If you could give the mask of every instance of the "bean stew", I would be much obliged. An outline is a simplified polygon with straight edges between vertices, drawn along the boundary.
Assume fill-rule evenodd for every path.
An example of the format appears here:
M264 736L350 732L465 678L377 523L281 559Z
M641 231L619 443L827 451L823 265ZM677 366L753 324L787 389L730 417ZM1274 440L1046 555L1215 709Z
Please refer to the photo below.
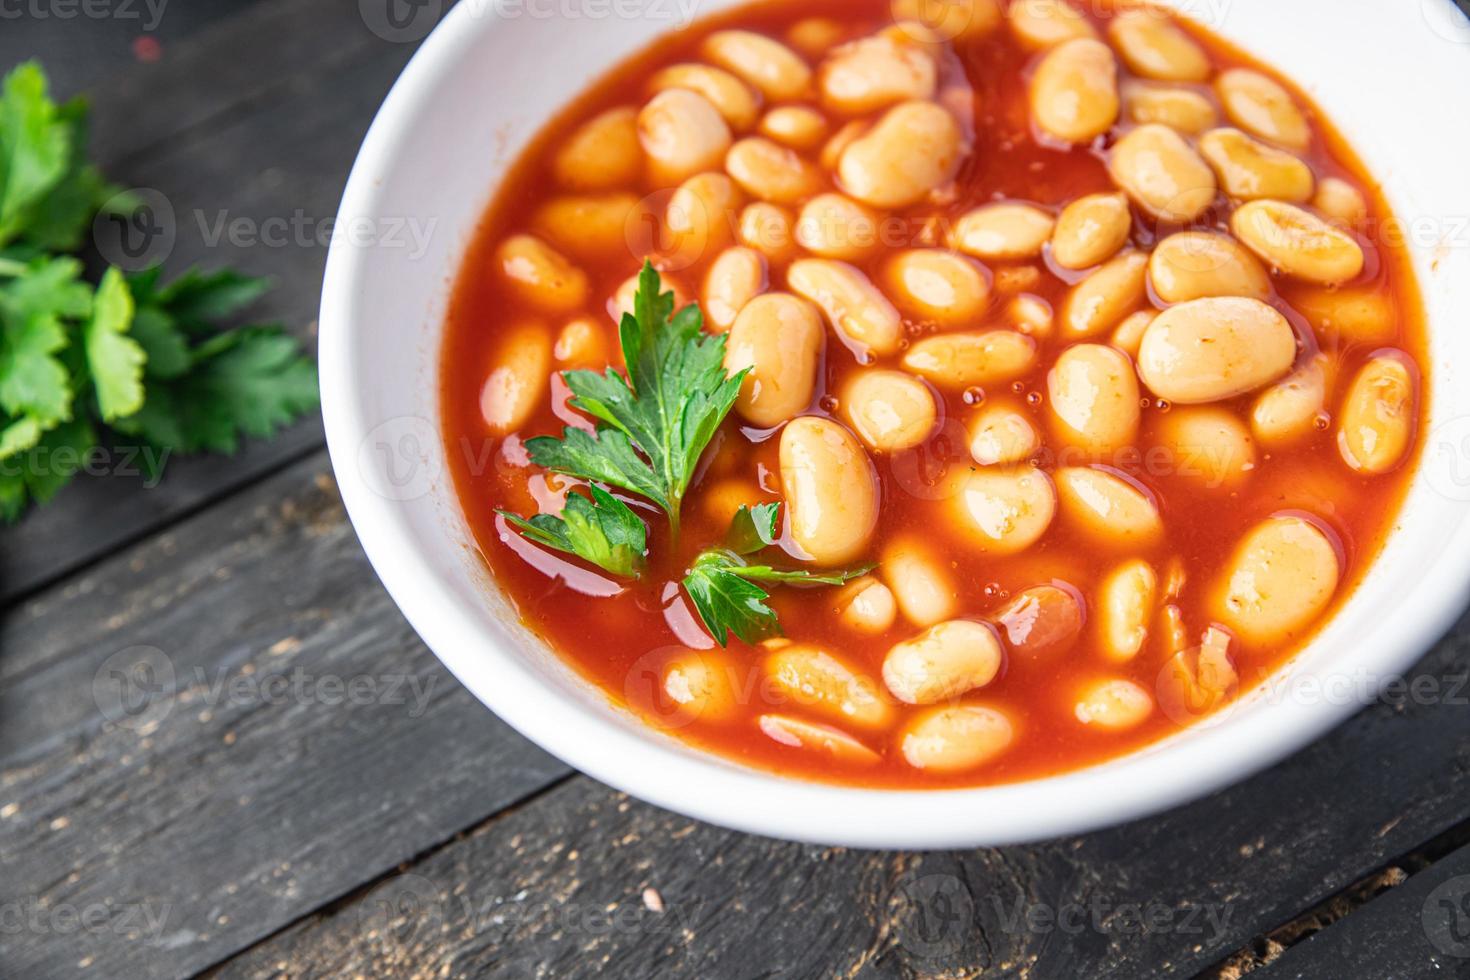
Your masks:
M1427 395L1425 325L1407 254L1378 188L1325 115L1289 80L1194 24L1136 3L1055 0L809 0L737 8L670 34L599 80L546 127L512 166L462 263L448 316L440 379L444 439L460 502L486 561L526 625L609 697L659 729L734 761L807 779L901 789L984 785L1057 774L1126 754L1225 709L1291 659L1349 597L1392 529L1417 459Z

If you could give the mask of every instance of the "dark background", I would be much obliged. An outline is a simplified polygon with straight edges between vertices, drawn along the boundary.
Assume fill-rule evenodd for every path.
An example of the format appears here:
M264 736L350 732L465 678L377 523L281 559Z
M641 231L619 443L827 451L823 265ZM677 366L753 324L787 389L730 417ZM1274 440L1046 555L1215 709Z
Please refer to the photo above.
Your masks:
M1470 626L1464 622L1415 668L1423 694L1375 704L1330 736L1263 775L1175 812L1099 833L1022 847L922 854L857 852L776 842L713 828L636 802L568 769L509 731L454 682L413 634L376 582L340 509L316 419L237 457L178 460L157 489L122 474L81 480L0 538L0 977L364 976L991 977L1236 977L1254 966L1261 978L1470 977ZM332 216L359 140L413 46L375 36L353 0L171 0L151 32L143 3L114 0L106 16L50 17L66 0L1 4L0 66L39 57L63 97L86 90L94 103L96 156L117 183L156 190L173 205L179 230L169 269L230 264L277 281L258 313L312 339L324 246L206 245L199 218L320 222ZM120 709L127 695L141 695L141 711Z

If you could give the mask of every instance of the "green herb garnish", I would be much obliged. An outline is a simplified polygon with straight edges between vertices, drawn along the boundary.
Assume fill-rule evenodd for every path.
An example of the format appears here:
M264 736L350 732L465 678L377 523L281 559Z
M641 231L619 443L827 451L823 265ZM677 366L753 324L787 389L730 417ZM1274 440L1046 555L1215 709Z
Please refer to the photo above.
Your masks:
M636 577L644 566L646 547L646 530L643 523L625 503L594 484L590 486L591 500L576 493L568 493L565 507L560 516L541 514L527 520L504 510L497 511L529 539L548 547L580 557L617 576Z
M702 454L736 400L745 371L728 376L723 365L726 337L704 333L700 308L692 304L675 313L673 293L660 293L661 280L651 263L644 262L632 313L624 315L620 325L620 341L628 374L627 378L611 368L601 375L591 371L570 371L562 374L574 397L568 404L594 417L600 423L594 433L568 426L560 439L545 436L526 441L532 462L556 472L628 490L657 504L667 515L675 541L679 535L681 505Z
M130 211L139 202L108 183L87 159L87 108L80 99L58 106L49 97L46 75L29 62L14 69L0 83L0 517L14 521L30 503L46 503L77 473L109 428L157 451L140 456L152 479L172 452L235 452L241 435L264 436L316 407L318 397L315 367L289 335L276 327L244 327L219 333L218 324L264 292L265 282L231 273L188 273L167 286L160 285L157 267L127 278L117 268L106 269L95 287L83 277L83 263L73 255L89 240L94 217L103 209Z
M646 529L635 513L603 487L617 487L647 498L666 512L677 545L680 507L701 456L734 403L746 370L728 376L724 367L725 336L704 334L701 311L693 304L674 314L672 293L662 293L658 272L647 261L641 273L633 313L623 317L619 332L629 379L610 368L603 374L573 370L562 375L575 397L568 404L593 416L599 423L594 433L568 426L560 439L542 436L525 442L534 464L590 482L591 500L572 492L561 515L536 515L528 520L504 511L498 512L532 542L575 555L619 577L638 577L644 568ZM745 559L776 543L780 504L742 506L731 523L723 546L702 551L685 573L683 585L707 630L724 647L731 632L749 644L780 633L779 620L759 582L837 586L871 568L827 572L779 569Z
M684 578L683 585L704 625L720 646L727 646L730 631L750 645L782 633L778 617L766 602L770 596L757 582L821 585L841 585L872 570L872 565L833 571L780 570L767 565L748 564L745 557L776 543L780 504L763 504L753 508L742 506L732 521L725 548L707 550L698 556Z

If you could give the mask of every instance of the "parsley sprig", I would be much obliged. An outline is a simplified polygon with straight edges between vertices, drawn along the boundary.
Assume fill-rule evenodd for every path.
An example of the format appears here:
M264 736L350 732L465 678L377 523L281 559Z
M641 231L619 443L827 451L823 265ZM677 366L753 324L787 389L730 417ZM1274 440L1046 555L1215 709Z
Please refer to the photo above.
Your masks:
M266 283L229 272L189 273L164 286L156 268L129 277L109 267L93 286L76 254L88 241L93 219L104 207L127 210L136 205L87 161L87 107L80 99L58 106L49 96L47 78L39 66L27 62L0 80L0 519L16 520L29 504L49 501L74 475L111 429L160 451L142 457L159 468L172 452L236 452L241 435L265 436L316 407L316 370L290 335L277 327L249 326L220 332L218 324L263 294Z
M775 503L741 507L733 519L724 547L704 551L694 560L683 583L696 611L713 638L722 646L726 646L731 632L750 645L782 633L777 613L766 603L770 596L757 582L837 586L869 572L873 565L825 572L777 569L767 564L750 564L745 558L777 543L780 505Z
M528 520L506 511L498 511L528 539L556 550L576 555L619 577L638 577L645 563L646 527L626 504L593 483L590 488L591 500L576 493L568 493L564 510L560 516L539 513Z
M732 407L747 371L727 374L724 366L725 336L705 334L699 308L693 304L675 313L673 294L661 292L661 279L651 263L644 263L632 312L620 323L620 340L628 373L573 371L562 374L574 397L569 403L597 419L595 432L568 426L560 438L540 437L525 442L533 463L588 482L590 497L570 491L561 515L540 514L527 519L503 510L498 512L530 541L578 557L622 578L638 578L646 569L647 539L645 524L628 505L605 488L614 487L646 498L665 512L677 547L680 507L705 449ZM740 507L722 546L701 551L685 572L682 583L706 629L723 647L732 633L749 644L781 633L778 616L768 604L770 594L757 583L839 585L871 568L832 571L785 570L746 559L778 542L779 503Z
M726 337L704 333L701 310L693 303L675 313L673 292L661 292L661 279L651 263L644 262L632 312L623 316L619 330L627 377L610 368L603 374L573 370L562 374L574 397L568 404L593 416L599 423L595 432L567 426L561 438L543 437L526 441L533 462L550 470L628 490L657 504L667 515L675 541L679 534L681 505L702 454L736 400L746 370L728 376L724 367Z

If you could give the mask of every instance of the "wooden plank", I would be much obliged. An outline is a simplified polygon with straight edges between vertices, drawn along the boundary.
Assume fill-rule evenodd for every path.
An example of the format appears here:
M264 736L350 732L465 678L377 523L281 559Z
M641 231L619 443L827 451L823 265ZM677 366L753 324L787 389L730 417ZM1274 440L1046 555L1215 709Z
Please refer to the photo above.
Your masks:
M254 488L23 603L0 629L0 864L5 920L0 931L0 974L31 978L77 976L146 978L184 976L239 950L567 774L564 766L524 742L468 695L420 643L375 580L342 511L321 453Z
M1380 704L1281 766L1206 800L1148 820L1081 837L997 850L909 855L824 849L755 838L703 825L628 799L582 777L493 822L377 886L300 924L222 968L220 977L314 977L403 974L444 964L447 975L670 977L729 978L754 976L1120 978L1192 976L1465 817L1464 798L1470 787L1470 716L1464 705L1470 645L1463 625L1414 671L1438 691L1417 704ZM659 890L667 910L661 917L644 910L640 895L647 886Z
M1398 979L1470 977L1470 846L1451 854L1326 929L1293 946L1268 965L1250 974L1260 980L1340 980L1349 976Z
M134 43L142 37L156 44L159 57L167 57L172 46L214 22L251 6L257 0L188 0L187 4L170 0L94 0L89 4L28 0L0 5L0 72L23 60L38 59L45 67L56 91L68 96L89 87L114 74L139 59Z
M285 323L311 342L327 250L321 233L334 212L358 145L378 105L412 51L412 45L387 43L368 32L355 5L326 0L269 0L183 43L159 64L140 67L97 93L95 111L102 159L114 181L157 191L171 204L178 239L166 263L171 270L229 265L275 280L276 290L251 316ZM236 459L206 458L176 461L162 486L148 488L130 463L135 451L124 444L110 454L105 475L80 478L48 507L34 511L17 527L4 530L5 546L0 552L0 601L24 595L322 446L320 419L314 415L272 442L255 445Z

